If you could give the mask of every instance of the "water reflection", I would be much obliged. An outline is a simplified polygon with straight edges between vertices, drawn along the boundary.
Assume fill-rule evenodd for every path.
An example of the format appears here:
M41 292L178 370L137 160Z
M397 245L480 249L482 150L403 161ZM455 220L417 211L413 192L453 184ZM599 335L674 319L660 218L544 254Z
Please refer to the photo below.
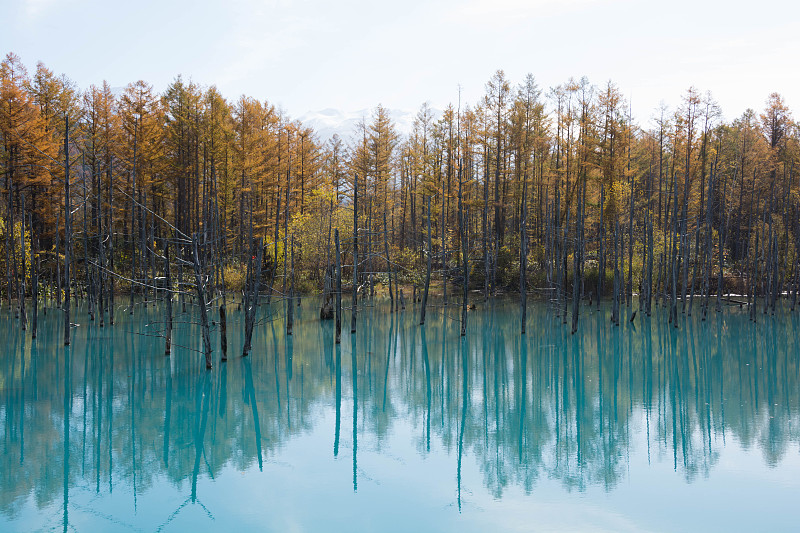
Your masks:
M0 361L0 512L11 521L31 502L40 510L60 504L60 527L70 529L71 511L83 508L70 500L74 490L110 496L120 485L137 508L137 497L164 481L182 496L181 505L158 524L167 525L189 504L199 504L210 518L201 480L215 480L226 471L261 470L301 436L330 425L330 433L310 452L336 461L351 451L353 491L382 472L362 469L359 453L385 451L395 438L411 439L416 455L452 457L455 504L462 510L464 462L477 462L485 489L497 499L513 486L530 494L543 479L556 479L568 493L597 486L611 492L630 475L631 455L644 454L648 463L667 463L686 483L711 476L730 440L761 457L766 468L776 467L800 443L797 317L789 313L753 325L738 309L675 329L657 314L637 326L612 327L606 310L585 312L578 334L572 335L544 308L532 308L527 336L519 336L516 306L499 303L471 314L468 336L461 339L455 322L436 312L425 327L418 327L411 313L390 315L379 308L366 308L355 335L343 335L342 345L333 345L333 325L315 320L310 303L298 310L293 336L284 336L280 321L260 321L249 358L234 357L208 373L193 347L198 343L197 327L188 315L178 315L173 357L164 357L160 339L138 334L159 318L158 309L144 309L132 318L124 314L113 328L78 327L72 348L59 347L58 312L42 318L38 340L25 339L6 312L0 326L8 334L7 349ZM230 346L240 345L238 314L231 313ZM413 428L409 437L394 430L406 424Z

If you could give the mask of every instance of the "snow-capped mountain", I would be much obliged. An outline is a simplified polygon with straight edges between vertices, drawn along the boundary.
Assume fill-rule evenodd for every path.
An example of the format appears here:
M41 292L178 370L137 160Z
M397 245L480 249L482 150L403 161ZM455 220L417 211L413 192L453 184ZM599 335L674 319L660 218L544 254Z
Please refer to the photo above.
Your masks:
M320 141L324 142L330 139L334 134L338 134L344 141L348 141L357 134L357 123L363 119L369 125L372 119L373 109L365 109L349 112L330 108L319 111L310 111L297 117L304 125L313 128ZM401 135L407 135L412 131L413 125L417 112L399 109L390 109L389 113L394 123L396 132ZM433 110L434 115L437 119L442 113L438 110Z

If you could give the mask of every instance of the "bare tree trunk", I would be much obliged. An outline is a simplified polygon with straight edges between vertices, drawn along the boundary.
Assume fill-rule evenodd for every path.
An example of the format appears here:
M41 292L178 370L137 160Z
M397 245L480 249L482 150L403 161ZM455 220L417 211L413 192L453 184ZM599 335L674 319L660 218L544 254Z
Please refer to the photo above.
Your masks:
M719 245L718 255L719 265L719 275L717 283L716 306L716 311L721 312L721 297L724 292L724 251L727 233L727 213L725 210L725 187L723 187L723 193L720 201L722 213L721 212L722 222L718 235Z
M446 233L445 229L446 223L446 207L445 196L442 197L441 215L441 219L440 223L441 227L441 245L442 267L442 286L443 288L442 299L443 304L446 308L448 299L447 294L447 277L448 273L447 258Z
M351 323L351 334L355 334L356 330L358 292L358 279L357 275L358 265L358 175L354 174L353 214L353 275L352 298Z
M677 329L677 293L678 271L678 237L677 200L674 202L672 222L673 230L671 234L672 246L670 257L671 281L671 307L670 320ZM675 190L674 183L675 180L673 178L673 191Z
M794 311L797 307L797 293L800 288L800 263L797 262L797 258L795 258L794 265L794 279L792 283L793 287L792 296L792 304L789 310ZM719 300L719 298L716 299Z
M84 175L82 191L83 195L82 201L83 207L83 217L82 224L84 247L84 263L86 283L89 292L88 305L88 313L91 321L95 321L95 291L93 270L89 265L89 233L87 223L87 207L88 203L87 196L87 192ZM85 166L85 162L82 164Z
M242 356L245 357L250 353L253 328L254 328L257 305L258 294L260 290L261 270L261 264L263 257L263 242L260 237L257 241L251 241L251 248L249 255L248 281L245 286L245 335ZM288 306L291 308L291 301Z
M577 207L576 228L576 244L573 256L573 299L572 322L572 334L577 332L581 295L581 289L583 278L583 257L584 249L583 236L585 200L585 177L582 191L579 187L579 202Z
M619 220L617 220L614 225L614 286L612 290L611 305L611 322L616 325L619 321L619 257L620 253L619 248Z
M695 258L692 270L691 280L689 286L689 303L687 316L692 316L693 304L695 293L697 274L700 262L699 251L700 227L698 223L693 233L695 237ZM691 245L688 250L691 257Z
M61 210L58 208L56 215L55 249L56 275L56 307L58 308L62 307L62 289L61 272L60 249L60 218ZM11 296L9 291L9 305L11 305ZM52 279L52 269L51 271L51 281ZM9 288L10 286L10 280L9 282Z
M166 286L165 303L165 318L166 322L165 341L165 355L169 356L171 354L172 332L172 328L173 324L172 319L172 283L170 267L169 244L167 241L164 248L165 282Z
M712 227L711 212L713 208L713 188L714 168L712 168L708 181L708 203L705 214L706 236L703 265L703 291L704 295L702 319L705 320L707 317L710 293L711 258L713 257Z
M484 261L484 301L488 301L489 289L490 269L489 250L487 241L488 237L488 212L489 208L488 193L488 173L484 172L484 195L483 216L482 220L483 224L483 228L482 242Z
M342 290L341 285L341 261L339 237L339 233L338 228L334 230L334 236L336 255L335 253L336 269L336 290L335 319L335 343L340 345L341 339L341 294Z
M70 333L71 323L70 319L71 301L70 280L71 246L71 217L70 190L69 138L69 118L65 114L64 158L65 182L64 190L65 192L65 241L64 245L65 259L64 263L65 279L64 312L64 342L65 346L71 345Z
M98 185L96 189L97 214L95 219L97 227L97 251L99 266L97 269L98 283L99 325L102 329L105 325L106 288L105 285L106 274L105 272L106 268L105 245L103 235L103 230L100 197L101 199L101 187Z
M35 339L37 335L38 323L39 284L39 248L38 235L35 230L33 222L33 215L30 216L32 254L31 255L31 267L32 271L31 275L32 287L32 310L31 333L32 339Z
M390 259L388 241L388 229L385 209L383 213L384 235L384 250L386 258L388 273L389 292L390 302L390 312L394 312L395 308L395 299L393 290L392 279L395 278L395 291L396 289L396 278L394 274L393 267Z
M21 329L25 332L28 323L25 303L26 293L26 283L25 285L27 267L25 253L25 221L26 217L25 206L25 195L21 194L21 224L20 239L21 243L20 247L21 253L21 278L19 282L19 301Z
M561 292L563 296L563 307L562 324L566 324L567 320L568 299L567 295L568 277L568 242L569 224L571 207L567 201L566 214L563 236L562 247L563 260L561 261L563 266L563 275L561 276L562 282Z
M212 362L211 358L212 348L210 338L210 332L205 295L205 284L204 276L201 270L201 266L198 249L198 237L196 232L193 236L193 258L195 281L195 287L198 299L198 304L200 312L202 335L204 351L207 369L212 369Z
M461 254L463 269L463 287L461 317L461 326L460 333L462 337L465 336L467 325L468 292L469 282L468 249L468 240L465 226L463 200L462 159L459 157L458 176L459 185L458 194L458 212Z
M633 225L635 209L635 203L636 199L633 175L631 175L630 184L630 206L628 228L628 278L626 282L625 298L627 307L630 307L632 299L632 287L633 283L632 274L632 268L634 245Z
M323 274L323 293L320 310L320 320L329 320L334 318L335 308L335 266L327 263L326 264Z
M527 267L527 257L528 253L527 246L527 188L528 178L526 173L523 178L522 205L522 213L520 225L520 277L519 281L520 285L521 325L521 334L526 335L527 309L527 285L526 281Z
M287 308L287 321L286 325L287 329L287 335L293 335L294 296L294 240L293 235L290 238L290 273L291 277L290 279L289 298Z
M110 164L107 172L109 190L108 194L109 208L109 219L107 227L109 246L109 267L113 272L114 266L114 242L113 219L113 189L112 184L113 170ZM108 309L109 315L109 324L113 326L114 322L115 291L114 280L114 276L108 276L109 285L108 289L109 301Z
M374 298L374 259L372 251L372 198L370 197L368 205L367 220L367 244L366 265L369 270L364 273L368 273L367 280L368 287L366 293L371 302Z
M5 233L6 241L6 258L5 262L6 268L7 297L10 310L13 306L14 282L11 271L11 262L10 258L14 255L11 251L14 244L13 229L14 225L13 220L13 197L12 190L13 184L12 180L13 168L13 157L8 157L11 164L9 169L6 173L6 182L7 198L6 229ZM56 257L58 257L58 241L56 241ZM57 220L57 229L58 227L58 218Z
M681 219L681 228L680 232L681 236L681 250L680 250L682 266L682 282L681 287L682 313L686 312L688 303L687 296L689 288L689 279L688 275L689 267L689 261L690 239L688 231L688 206L688 190L685 194L686 197Z
M136 245L135 240L136 230L136 204L135 200L136 196L136 176L137 154L137 130L135 122L134 135L133 158L132 187L132 191L130 203L131 205L131 219L130 246L130 256L131 279L136 280ZM131 316L134 312L134 283L131 283L130 289L129 312ZM68 276L66 276L67 280L68 283Z
M425 325L426 309L429 291L432 262L431 225L431 216L430 203L431 199L428 195L427 200L427 267L425 285L422 300L420 320L420 325Z
M278 188L276 209L275 214L274 243L273 241L273 255L272 268L270 274L270 284L269 289L267 292L267 305L270 305L274 284L275 278L277 274L278 262L278 251L279 233L281 204L281 193L280 188Z
M226 313L225 298L223 294L223 301L219 308L220 331L221 335L220 339L222 356L221 359L222 363L227 361L227 320Z
M647 303L646 301L647 309L647 316L652 315L653 297L653 218L649 211L647 217L647 239L648 243L647 250Z
M752 303L750 311L752 321L755 323L757 320L757 315L756 311L757 305L757 297L758 271L759 273L758 264L759 242L759 230L756 228L755 239L755 244L753 256L752 281L751 280Z
M553 234L552 236L553 242L552 248L553 252L553 262L555 270L555 276L556 282L555 286L556 302L556 316L559 316L561 309L560 305L562 294L562 277L565 273L562 268L562 248L565 244L565 239L562 241L561 223L560 188L556 186L554 211Z
M603 290L605 274L604 236L605 232L605 227L603 214L605 199L604 184L601 183L600 217L599 238L599 269L597 289L597 304L599 309L601 299L603 295Z

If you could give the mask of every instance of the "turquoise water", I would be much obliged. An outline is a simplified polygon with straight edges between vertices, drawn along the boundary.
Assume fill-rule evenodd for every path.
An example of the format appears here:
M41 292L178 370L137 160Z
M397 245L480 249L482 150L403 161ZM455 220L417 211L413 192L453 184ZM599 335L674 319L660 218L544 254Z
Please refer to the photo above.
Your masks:
M315 305L306 300L295 316L294 336L285 337L281 310L262 308L250 358L240 358L242 312L229 305L230 361L219 364L218 332L214 332L214 370L205 371L196 317L177 313L173 356L163 356L159 307L139 308L133 317L118 309L116 326L100 329L79 312L72 347L61 346L61 314L51 310L41 318L38 340L22 334L6 308L0 316L3 339L0 376L0 531L685 531L796 531L800 490L800 357L797 315L786 311L753 324L738 307L711 314L707 323L694 316L673 329L662 312L613 328L607 309L591 312L584 306L578 333L574 335L541 303L530 307L528 334L520 337L517 305L500 302L471 312L467 338L459 338L458 309L432 308L426 327L417 326L417 310L391 315L381 305L361 312L356 336L344 331L340 348L333 344L333 323L320 323Z

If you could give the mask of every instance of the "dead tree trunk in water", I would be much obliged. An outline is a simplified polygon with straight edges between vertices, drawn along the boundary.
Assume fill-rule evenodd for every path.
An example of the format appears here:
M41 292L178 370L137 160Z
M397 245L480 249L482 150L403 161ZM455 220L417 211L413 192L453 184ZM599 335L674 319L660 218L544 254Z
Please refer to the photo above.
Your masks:
M426 309L429 291L432 262L431 227L431 218L430 203L431 199L428 195L427 200L427 266L425 286L422 299L420 321L420 325L425 325Z
M724 249L726 240L727 226L727 214L725 210L725 196L726 188L723 184L723 190L720 202L721 216L722 221L718 235L718 240L719 275L717 283L716 306L715 311L720 312L721 310L721 299L724 289Z
M484 302L488 300L489 288L490 270L489 251L487 242L488 236L488 211L489 207L488 194L488 172L484 172L484 195L483 214L482 221L483 225L482 230L482 244L484 259Z
M684 193L685 198L680 223L680 255L682 278L681 289L682 313L686 312L688 304L689 278L689 261L690 239L688 231L688 191Z
M266 300L267 306L270 306L272 295L274 288L274 284L277 273L278 263L278 254L279 232L280 223L281 201L281 190L278 186L277 201L275 215L275 224L274 233L273 252L272 267L269 274L269 286L267 292L267 296Z
M219 307L220 331L221 335L220 339L221 343L221 350L222 354L221 361L226 363L227 359L227 324L226 307L224 301L224 295L223 297L223 303Z
M332 216L333 206L331 199L328 221L328 235L326 251L325 267L323 284L323 296L320 311L320 320L329 320L334 318L335 296L334 290L335 278L335 265L330 264L330 254L332 223Z
M670 299L670 320L677 329L677 321L677 294L678 272L679 265L678 256L679 227L677 218L678 208L677 196L673 202L672 231L670 236L672 241L671 248L669 270L671 294ZM676 190L674 176L673 178L673 191Z
M205 277L202 272L198 249L198 235L195 233L192 240L193 248L193 261L195 280L195 287L198 299L198 304L200 312L203 345L207 369L212 369L212 364L211 356L212 350L210 336L210 331L206 305L205 292Z
M132 192L130 200L131 208L131 228L129 237L130 241L130 271L132 280L136 279L136 245L135 241L136 213L136 204L135 200L136 194L136 176L137 154L138 143L137 142L137 122L135 122L134 127L133 165L132 168ZM130 289L129 312L131 316L134 312L134 283L131 283ZM65 276L68 284L70 276Z
M636 202L633 174L631 175L630 182L630 204L628 228L628 274L626 282L625 295L626 306L630 307L632 300L633 281L632 276L632 268L634 248L634 242L633 225L635 209L635 200Z
M5 262L6 270L6 295L8 300L9 310L13 308L14 281L12 276L11 267L12 248L15 247L13 233L13 202L12 183L13 165L14 157L8 157L11 164L6 172L6 187L7 197L5 242L6 258ZM56 239L56 257L58 257L58 239ZM57 230L59 225L57 217L56 224ZM58 237L58 231L56 231L56 237Z
M165 312L166 325L165 338L165 355L171 355L172 319L172 284L170 268L169 247L169 243L166 243L164 252L165 256L165 275L166 279Z
M71 301L70 280L71 246L72 242L71 231L70 179L69 148L69 117L65 115L64 157L65 183L64 187L65 195L65 240L64 247L65 259L64 263L65 279L64 312L64 342L65 346L71 345L70 332L71 323L70 319Z
M560 317L561 305L562 275L564 274L562 270L562 243L561 220L560 193L560 189L557 185L555 193L554 211L553 209L554 218L552 228L553 234L552 238L553 242L552 248L553 252L553 263L555 270L555 295L556 317Z
M447 296L447 279L448 271L447 260L446 233L445 229L446 225L446 207L445 196L443 195L441 203L441 219L440 223L441 227L441 243L442 269L442 303L446 308L448 299Z
M650 316L652 312L653 298L653 218L648 211L647 218L647 299L645 302L647 316Z
M695 293L697 274L700 262L699 253L700 231L699 223L694 230L695 246L695 254L694 263L692 269L691 279L689 283L689 300L687 316L692 316L693 304ZM691 245L688 252L691 257Z
M461 242L461 252L463 268L463 288L461 318L461 328L460 333L462 337L465 336L467 324L468 291L469 281L468 252L468 242L464 220L464 212L462 196L462 163L460 158L459 160L458 177L459 181L458 200L458 207L459 227Z
M374 257L372 251L372 200L370 197L367 207L367 221L366 236L367 242L365 258L366 278L367 289L365 293L371 302L374 298L374 274L375 270L374 265Z
M108 185L108 199L109 205L107 229L109 264L110 269L113 271L114 267L114 243L113 220L113 191L112 184L113 170L110 163L107 171ZM108 282L108 303L109 323L112 327L114 323L115 289L114 276L107 276Z
M250 268L248 268L249 275L245 287L246 296L245 311L245 335L242 356L245 357L250 353L253 328L254 328L257 305L258 294L260 290L261 270L261 262L263 258L263 243L261 237L256 241L251 241L251 249L249 255Z
M61 210L57 208L56 219L55 246L54 244L56 270L55 274L56 280L56 308L62 308L62 287L61 274L60 249L60 220ZM9 290L9 306L11 306L11 293ZM51 288L52 286L52 269L51 271ZM9 282L9 289L10 287L10 280Z
M624 237L620 235L620 227L619 220L615 221L614 242L614 276L612 302L612 314L611 319L613 324L619 325L620 303L620 296L623 290L622 285L622 281L620 275L620 257L622 253L620 242Z
M710 291L711 259L713 255L712 228L711 212L713 207L713 187L714 169L713 166L708 181L708 203L705 214L706 236L703 259L703 292L702 319L705 320L707 316L709 303Z
M759 237L759 231L758 227L755 231L755 243L753 255L753 263L751 281L752 304L750 307L751 320L755 323L757 320L757 315L756 311L757 305L757 291L758 273Z
M84 262L84 274L88 291L88 313L91 322L95 320L96 293L95 284L94 268L90 267L89 256L89 233L87 225L88 221L87 210L87 190L84 177L84 183L82 189L83 218L82 222ZM85 166L85 161L81 163Z
M336 290L335 319L335 343L340 345L341 337L341 293L342 289L341 284L341 261L338 227L334 232L335 248L336 252L335 256L336 266Z
M31 214L30 218L32 255L31 253L31 266L32 272L31 276L32 286L32 320L31 329L32 339L35 339L37 335L38 323L39 280L39 257L38 252L39 248L38 235L35 231L33 221L33 217Z
M290 271L291 277L290 281L289 296L287 308L287 335L292 335L293 333L294 298L294 253L293 234L290 239Z
M358 295L357 297L358 289L357 269L358 267L358 182L358 175L354 174L353 214L353 275L352 298L351 321L351 335L356 332L357 309Z
M393 286L392 281L394 277L394 289L397 290L397 281L393 269L389 254L388 239L388 229L385 209L383 214L384 234L384 250L386 258L388 273L389 292L390 302L390 312L394 313L395 307L395 297L393 291Z
M576 219L576 243L573 258L573 298L572 321L572 335L577 331L581 294L583 259L583 234L584 212L584 204L585 186L582 191L579 187L578 194L579 194Z
M25 211L25 195L21 194L21 225L20 238L21 244L20 248L21 254L21 278L19 282L19 304L21 328L24 332L27 328L27 314L25 304L26 286L25 282L27 265L26 266L25 245L25 220L26 216Z
M571 206L568 203L566 210L566 216L564 226L562 251L563 257L562 263L563 267L562 283L563 283L561 291L563 296L563 307L562 324L566 324L567 320L568 299L567 295L568 275L568 238L570 215L570 210Z
M323 274L323 293L320 311L320 320L329 320L334 318L335 282L335 266L327 264Z
M105 288L106 273L105 275L106 262L104 246L102 217L101 214L101 204L100 192L101 188L98 184L97 188L96 201L98 208L96 219L97 231L97 251L99 263L97 270L98 296L99 325L102 329L105 324L106 286Z
M605 228L603 214L605 197L604 192L604 184L601 184L600 216L599 239L599 267L597 289L597 305L599 309L601 299L603 295L603 290L605 274L604 236Z
M521 334L526 335L527 307L527 288L526 284L527 262L527 185L528 181L527 174L523 177L522 206L522 211L520 225L520 276L519 281L520 285L521 325ZM459 201L461 201L460 192L459 190Z

